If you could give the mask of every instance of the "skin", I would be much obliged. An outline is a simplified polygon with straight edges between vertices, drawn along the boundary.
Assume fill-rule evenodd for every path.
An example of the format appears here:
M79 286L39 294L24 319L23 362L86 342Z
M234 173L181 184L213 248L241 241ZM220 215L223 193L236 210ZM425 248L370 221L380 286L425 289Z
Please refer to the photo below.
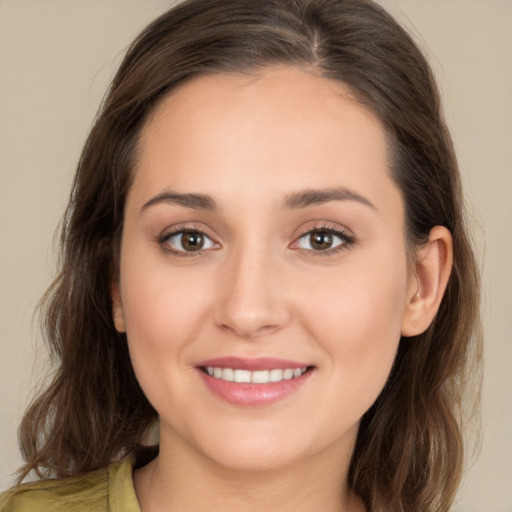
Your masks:
M404 208L400 191L390 177L385 132L377 117L360 105L342 84L293 68L276 68L251 76L220 75L197 78L174 90L158 107L142 131L135 178L127 199L121 248L120 277L112 288L116 328L127 335L134 370L146 395L160 415L160 456L133 476L142 511L201 510L357 511L365 509L345 485L360 419L376 399L389 375L401 335L416 335L429 325L439 305L451 266L451 235L442 227L433 228L429 243L415 253L417 264L409 264L404 231ZM221 400L205 386L196 366L206 359L225 356L270 357L303 361L314 370L300 389L280 401L264 407L240 407ZM181 235L165 238L170 232L186 228L202 231L207 236L203 250L183 252ZM216 205L216 209L183 206L160 196L169 193L207 195ZM311 204L286 204L292 194L336 189L344 194ZM335 230L332 247L312 250L310 233Z

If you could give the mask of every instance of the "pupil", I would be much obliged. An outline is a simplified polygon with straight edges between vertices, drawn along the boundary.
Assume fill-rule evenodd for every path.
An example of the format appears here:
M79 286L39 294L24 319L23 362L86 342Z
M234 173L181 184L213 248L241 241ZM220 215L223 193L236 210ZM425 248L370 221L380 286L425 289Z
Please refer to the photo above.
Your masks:
M311 245L314 249L319 250L325 249L329 248L332 244L332 235L327 232L318 232L311 235Z
M189 251L195 251L199 250L203 247L204 241L203 237L200 233L194 232L190 232L188 233L184 233L182 237L182 244L185 249Z

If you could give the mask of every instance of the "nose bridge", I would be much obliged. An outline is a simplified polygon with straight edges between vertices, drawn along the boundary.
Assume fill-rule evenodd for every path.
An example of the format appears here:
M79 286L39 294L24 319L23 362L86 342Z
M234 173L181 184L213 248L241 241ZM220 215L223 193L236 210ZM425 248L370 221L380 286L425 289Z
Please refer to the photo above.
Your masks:
M244 338L253 338L276 331L285 324L288 318L287 306L279 282L279 272L277 258L270 246L264 244L261 240L242 244L227 255L220 278L220 291L215 309L215 320L218 326L231 331Z

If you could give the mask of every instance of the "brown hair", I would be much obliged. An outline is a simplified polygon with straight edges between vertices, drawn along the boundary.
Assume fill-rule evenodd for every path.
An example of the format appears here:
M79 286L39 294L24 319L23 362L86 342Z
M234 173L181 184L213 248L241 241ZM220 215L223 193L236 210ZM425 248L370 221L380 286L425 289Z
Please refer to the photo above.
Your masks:
M479 368L480 340L478 325L479 280L463 214L460 179L450 136L443 120L438 91L429 66L409 35L380 7L370 0L188 0L170 10L148 26L131 46L114 79L81 155L62 229L60 273L44 299L45 333L58 365L52 382L28 409L20 428L20 446L26 462L20 473L22 480L32 469L41 477L72 475L102 467L124 455L136 452L157 415L138 385L131 366L125 336L114 330L110 286L117 272L118 244L122 232L124 204L131 181L140 130L158 104L176 85L195 76L213 73L249 73L277 65L293 65L344 83L379 117L388 133L392 176L401 190L405 202L407 238L412 246L426 242L432 226L443 225L452 232L454 248L454 267L438 315L426 332L414 338L402 339L391 375L379 398L362 419L350 469L349 484L372 511L448 511L462 473L461 402L469 377Z

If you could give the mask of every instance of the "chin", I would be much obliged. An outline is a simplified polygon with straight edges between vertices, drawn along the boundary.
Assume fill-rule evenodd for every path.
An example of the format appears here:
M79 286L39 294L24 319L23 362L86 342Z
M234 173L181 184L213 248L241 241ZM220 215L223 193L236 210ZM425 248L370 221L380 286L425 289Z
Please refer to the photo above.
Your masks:
M292 465L301 459L300 450L291 448L284 451L282 444L278 445L270 443L262 445L260 443L256 443L250 446L248 442L246 447L230 447L224 450L210 453L210 460L227 470L238 472L253 473L275 471L280 470Z
M315 429L311 426L297 429L297 425L294 421L292 425L282 423L277 425L258 425L254 424L229 428L220 428L219 436L210 436L206 439L199 439L195 449L217 465L226 469L238 472L265 472L300 466L302 461L306 462L317 456L327 456L342 461L348 449L351 453L359 424L347 429L346 436L341 437L315 434ZM215 429L209 434L216 434Z

